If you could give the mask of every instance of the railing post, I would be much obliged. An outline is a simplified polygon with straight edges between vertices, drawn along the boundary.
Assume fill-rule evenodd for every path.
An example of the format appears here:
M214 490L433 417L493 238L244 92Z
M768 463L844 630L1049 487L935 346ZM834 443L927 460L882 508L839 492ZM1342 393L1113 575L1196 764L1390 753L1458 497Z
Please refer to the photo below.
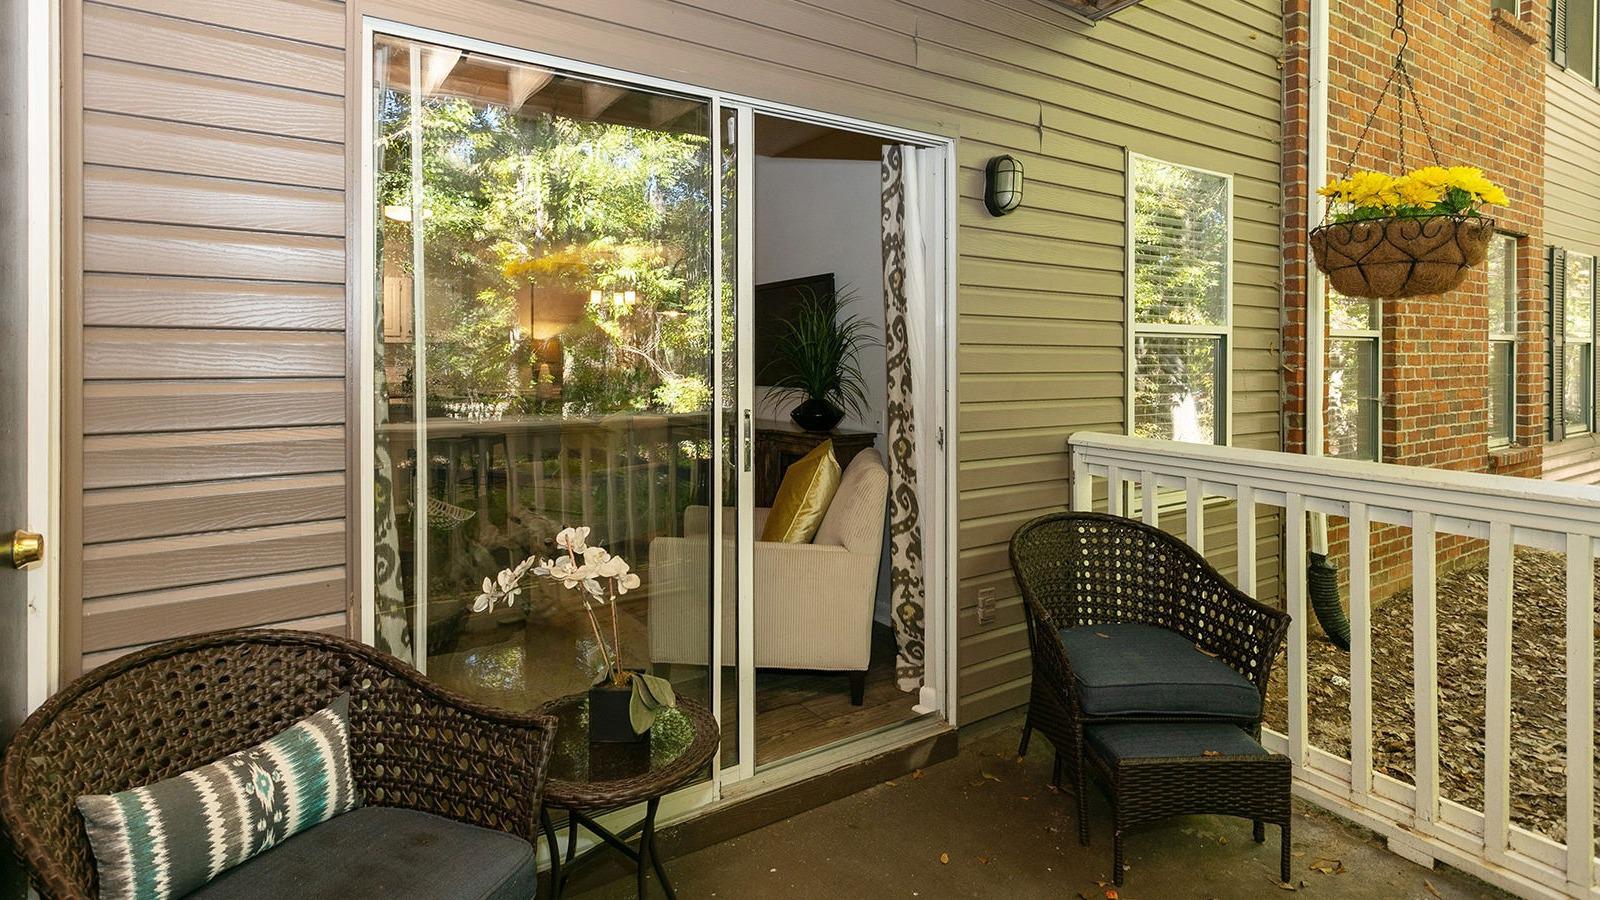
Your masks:
M1487 622L1487 665L1485 699L1484 839L1487 858L1492 861L1504 861L1509 839L1510 708L1512 636L1512 599L1514 559L1511 527L1507 522L1490 522Z
M1370 583L1370 515L1366 503L1352 502L1349 507L1348 524L1350 651L1350 748L1352 797L1359 805L1366 805L1372 790L1372 633Z
M1186 536L1189 543L1198 553L1205 555L1205 527L1204 500L1200 478L1188 475L1185 480L1185 490Z
M1439 778L1436 595L1436 536L1433 513L1419 511L1413 514L1412 554L1414 722L1415 744L1415 824L1421 831L1434 824L1438 815Z
M1125 497L1121 469L1115 465L1107 465L1107 510L1110 515L1120 516L1124 514L1124 501Z
M1153 527L1159 527L1159 483L1155 472L1146 470L1141 473L1141 510L1143 521Z
M1567 761L1566 828L1568 894L1588 897L1594 878L1594 700L1594 678L1595 548L1593 539L1585 535L1568 534L1567 538L1566 683L1566 757Z
M1082 451L1069 447L1069 453L1071 464L1071 481L1069 499L1069 508L1075 512L1091 511L1093 506L1093 486L1088 464Z
M1257 578L1256 553L1257 527L1255 492L1253 486L1241 483L1237 488L1236 528L1237 536L1237 576L1239 587L1252 597L1259 597Z
M1301 494L1289 493L1285 503L1286 529L1286 562L1283 576L1286 581L1287 611L1291 617L1288 640L1287 674L1288 692L1287 703L1288 755L1296 771L1304 768L1307 760L1308 724L1307 669L1306 538L1307 534L1305 500Z

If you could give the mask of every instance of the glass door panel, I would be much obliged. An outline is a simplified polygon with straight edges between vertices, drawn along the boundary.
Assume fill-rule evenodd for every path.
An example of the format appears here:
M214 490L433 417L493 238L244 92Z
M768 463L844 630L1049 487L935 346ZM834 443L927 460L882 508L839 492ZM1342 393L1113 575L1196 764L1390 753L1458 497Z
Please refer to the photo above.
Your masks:
M670 676L681 696L710 704L712 560L709 536L723 531L715 488L730 469L715 458L727 415L713 396L719 366L718 226L726 166L708 102L412 41L379 37L375 45L375 475L375 636L378 647L412 660L437 681L480 701L518 710L588 688L601 645L618 644L623 665ZM591 625L578 592L534 585L507 607L473 612L483 578L529 557L550 558L558 530L588 525L590 541L626 558L643 581Z

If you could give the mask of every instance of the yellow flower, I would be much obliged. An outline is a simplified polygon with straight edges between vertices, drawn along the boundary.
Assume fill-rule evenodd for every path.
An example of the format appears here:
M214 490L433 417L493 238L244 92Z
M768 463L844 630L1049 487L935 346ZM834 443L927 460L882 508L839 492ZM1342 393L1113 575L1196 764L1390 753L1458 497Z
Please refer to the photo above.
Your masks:
M1509 206L1509 199L1503 189L1491 184L1488 190L1480 195L1480 199L1483 203L1491 205Z
M1348 192L1351 184L1347 178L1342 180L1330 178L1327 184L1317 191L1320 196L1336 199L1342 199Z
M1388 174L1370 171L1356 172L1351 178L1344 198L1359 208L1368 208L1381 209L1398 205L1400 198L1396 191L1396 179Z
M1444 192L1443 187L1418 179L1413 174L1397 179L1394 184L1394 190L1405 205L1421 207L1430 207L1440 202L1443 198Z
M1435 165L1417 169L1405 177L1416 183L1439 191L1441 195L1446 188L1450 186L1450 173L1441 166Z

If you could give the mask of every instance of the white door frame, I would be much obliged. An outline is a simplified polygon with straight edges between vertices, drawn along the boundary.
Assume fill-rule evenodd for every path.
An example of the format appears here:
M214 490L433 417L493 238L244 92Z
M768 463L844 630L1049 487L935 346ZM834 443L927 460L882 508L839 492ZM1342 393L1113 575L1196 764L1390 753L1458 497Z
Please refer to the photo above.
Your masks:
M25 249L26 297L18 300L27 306L27 383L15 387L25 392L27 447L27 522L1 523L7 529L20 527L44 533L46 564L27 572L27 707L34 710L57 688L59 679L59 572L60 548L62 343L61 318L61 55L59 4L50 0L25 0L26 116L18 125L27 133L27 243Z
M941 303L929 304L935 318L926 332L942 339L929 345L929 370L937 373L942 421L923 424L925 433L940 437L941 483L923 486L930 509L923 515L931 533L924 534L927 609L939 612L925 617L925 685L922 703L933 702L946 723L957 725L956 570L956 455L952 448L956 417L955 374L957 162L955 137L892 126L640 74L367 15L362 22L359 142L361 182L354 197L358 272L350 285L360 299L355 327L357 378L358 501L351 521L360 536L357 585L361 612L361 637L370 644L374 638L374 558L370 539L374 475L368 464L373 452L372 373L373 331L374 214L370 194L373 181L372 136L372 53L377 35L427 42L565 72L704 99L713 111L729 106L739 109L741 162L739 172L739 261L741 313L753 278L753 172L744 158L754 114L762 113L846 129L942 152L944 169L944 280ZM711 797L720 794L720 785L750 778L754 771L753 655L740 653L740 765L713 773ZM745 647L751 642L749 564L740 570L740 637ZM825 758L803 758L760 779L763 784L825 765ZM746 413L754 414L751 379L741 371L739 390L740 441ZM754 479L740 467L740 498L749 498ZM747 512L741 514L741 556L751 537ZM740 315L742 338L747 338L747 317ZM713 176L719 171L720 160L713 158ZM722 222L713 223L720 236ZM713 614L722 607L714 600Z

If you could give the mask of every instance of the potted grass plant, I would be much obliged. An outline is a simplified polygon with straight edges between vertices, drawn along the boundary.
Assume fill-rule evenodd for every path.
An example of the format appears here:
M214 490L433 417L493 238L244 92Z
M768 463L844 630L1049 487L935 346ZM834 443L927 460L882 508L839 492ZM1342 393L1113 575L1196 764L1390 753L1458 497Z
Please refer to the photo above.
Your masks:
M1471 268L1484 262L1495 222L1482 213L1490 205L1509 205L1505 192L1475 167L1432 165L1397 177L1377 171L1360 171L1342 179L1333 179L1318 192L1329 200L1328 222L1312 231L1309 238L1318 268L1327 275L1334 290L1346 296L1380 299L1444 293L1461 285Z
M826 293L803 287L793 314L780 322L772 367L782 370L772 386L779 397L798 401L790 414L792 421L809 432L830 433L848 413L861 417L870 406L866 397L865 380L859 364L861 351L876 344L871 323L856 314L841 316L838 311L855 297L849 289Z
M577 591L594 638L596 652L591 656L596 662L595 680L589 692L589 739L597 743L630 743L644 740L661 708L676 706L676 698L669 680L622 666L617 599L642 584L624 558L610 554L604 547L588 545L589 526L567 527L557 534L554 542L560 552L552 559L537 560L532 557L483 580L482 589L472 606L473 612L487 612L502 604L512 606L530 579L541 579ZM597 607L609 609L609 628L604 628Z

